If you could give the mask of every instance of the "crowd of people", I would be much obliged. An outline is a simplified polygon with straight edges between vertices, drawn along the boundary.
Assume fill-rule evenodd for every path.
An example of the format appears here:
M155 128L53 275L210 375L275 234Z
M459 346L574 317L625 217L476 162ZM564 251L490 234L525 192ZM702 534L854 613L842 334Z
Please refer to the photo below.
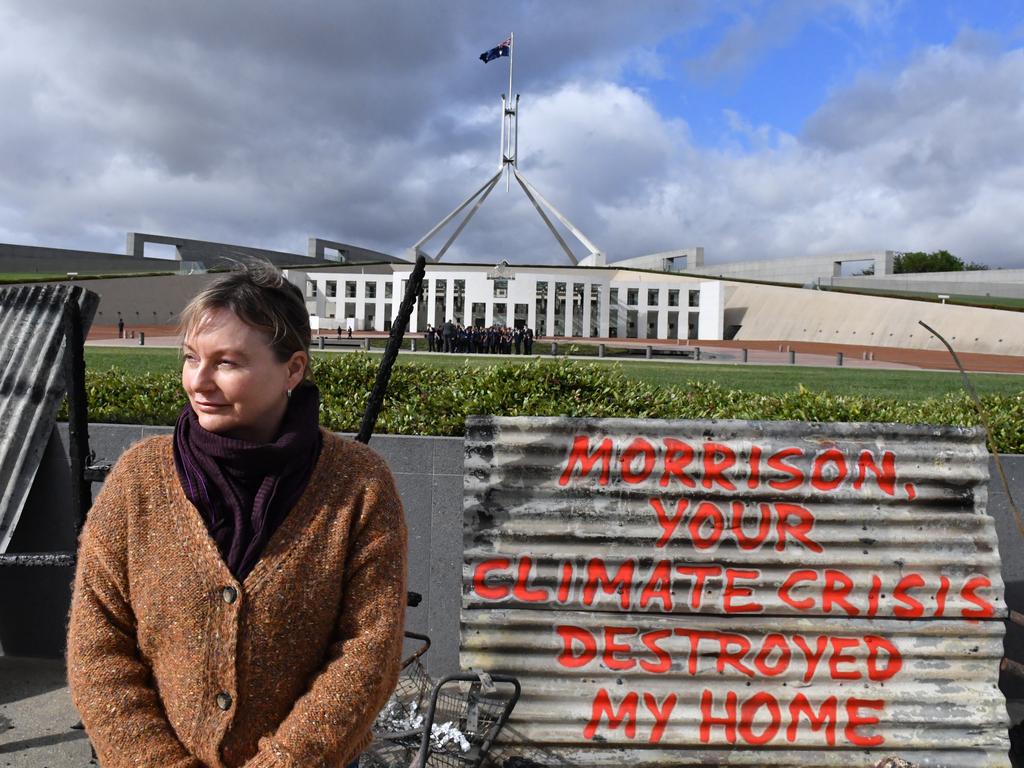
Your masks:
M450 321L438 327L428 326L424 336L428 346L428 351L435 352L497 354L531 354L534 340L534 331L528 327L516 328L494 325L487 327L467 327Z

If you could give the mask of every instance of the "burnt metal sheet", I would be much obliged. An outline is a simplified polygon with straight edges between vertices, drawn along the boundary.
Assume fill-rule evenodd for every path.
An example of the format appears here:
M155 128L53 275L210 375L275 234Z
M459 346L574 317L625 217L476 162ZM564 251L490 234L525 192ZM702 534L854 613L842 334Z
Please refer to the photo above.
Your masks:
M988 471L981 429L885 424L473 417L467 421L461 662L464 668L515 674L524 690L504 740L506 753L525 755L544 765L871 765L883 756L898 755L919 765L1007 765L1007 714L997 683L1006 610L994 522L985 513Z
M67 346L64 320L65 308L71 301L78 304L84 337L90 326L99 302L97 295L78 286L58 285L34 285L8 288L0 291L0 479L0 553L5 552L13 534L51 432L65 388Z

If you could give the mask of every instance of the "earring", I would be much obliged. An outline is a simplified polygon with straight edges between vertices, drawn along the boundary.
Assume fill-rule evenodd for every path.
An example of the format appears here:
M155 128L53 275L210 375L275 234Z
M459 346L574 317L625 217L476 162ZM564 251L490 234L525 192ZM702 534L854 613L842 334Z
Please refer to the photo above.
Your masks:
M290 388L286 390L286 397L290 399L292 395L292 389Z

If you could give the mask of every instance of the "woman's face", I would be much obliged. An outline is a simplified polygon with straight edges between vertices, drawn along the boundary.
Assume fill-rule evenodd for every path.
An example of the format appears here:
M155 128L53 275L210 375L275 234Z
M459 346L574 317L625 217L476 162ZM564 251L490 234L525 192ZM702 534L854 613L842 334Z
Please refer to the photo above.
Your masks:
M302 381L308 358L306 352L297 352L285 363L276 358L265 333L245 323L227 309L215 309L206 313L183 343L182 385L201 426L208 431L254 442L269 443L276 436L287 407L287 393Z

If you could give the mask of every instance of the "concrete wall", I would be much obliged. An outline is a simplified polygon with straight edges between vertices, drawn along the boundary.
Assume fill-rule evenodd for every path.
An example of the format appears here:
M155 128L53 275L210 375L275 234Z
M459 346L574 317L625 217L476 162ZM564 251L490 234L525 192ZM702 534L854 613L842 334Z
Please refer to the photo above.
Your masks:
M207 268L231 266L236 260L248 257L264 258L279 266L297 265L324 266L341 260L347 263L368 263L384 261L402 262L399 258L353 245L309 237L307 253L300 254L163 235L129 232L127 236L126 253L122 254L0 243L0 272L53 273L78 272L82 274L104 272L177 271L181 262L200 262ZM146 243L173 247L174 259L145 257ZM335 251L331 259L325 256L325 248Z
M174 271L179 268L177 262L150 258L135 258L121 254L85 251L0 243L0 271L49 274L70 272L89 273L116 271Z
M1006 269L931 273L900 274L882 277L869 276L859 277L836 277L822 281L822 285L880 290L913 291L940 294L1024 298L1024 269Z
M131 330L134 325L160 325L177 323L181 311L191 298L215 278L216 274L195 274L142 277L106 278L81 281L83 287L100 295L100 304L93 325L116 325L119 316L124 318L127 330Z
M459 623L462 587L463 439L380 435L373 438L370 445L384 457L394 474L405 509L409 532L409 588L423 594L423 604L407 611L407 628L431 635L434 644L427 658L431 671L438 674L458 669ZM60 656L63 651L65 621L69 603L70 569L8 567L0 569L0 641L4 653L13 655ZM9 552L72 549L73 522L69 506L66 425L60 425L50 446ZM994 462L990 462L988 513L994 518L998 535L1008 607L1024 613L1024 537L1016 525ZM90 424L90 445L99 459L114 461L128 445L148 435L167 433L171 428ZM1024 456L1001 457L1017 507L1024 506ZM1024 628L1010 624L1006 644L1008 655L1024 663ZM1002 686L1011 698L1024 698L1024 685L1006 677Z
M431 635L434 642L427 658L432 672L451 672L458 669L458 640L462 569L463 439L379 435L371 439L371 446L384 456L392 470L405 510L409 533L409 588L423 595L421 606L407 610L407 629ZM0 651L11 656L62 656L72 574L69 568L0 567ZM74 549L73 516L70 506L70 476L68 468L66 424L60 424L51 441L8 552L64 551ZM170 427L92 424L89 428L90 447L99 461L114 461L131 444L147 436L172 432Z
M827 282L831 277L840 275L841 263L848 262L873 261L876 276L891 274L895 251L866 251L766 260L756 260L706 265L686 271L699 275L800 284L801 285L818 281Z
M648 269L669 272L682 272L697 271L704 266L704 247L692 247L622 259L612 262L607 266L626 269Z
M172 236L133 232L128 232L126 240L126 254L138 258L144 257L147 244L173 246L175 256L178 261L198 261L208 268L219 266L229 266L232 259L249 256L266 259L275 264L287 264L307 261L306 256L246 246L234 245Z

